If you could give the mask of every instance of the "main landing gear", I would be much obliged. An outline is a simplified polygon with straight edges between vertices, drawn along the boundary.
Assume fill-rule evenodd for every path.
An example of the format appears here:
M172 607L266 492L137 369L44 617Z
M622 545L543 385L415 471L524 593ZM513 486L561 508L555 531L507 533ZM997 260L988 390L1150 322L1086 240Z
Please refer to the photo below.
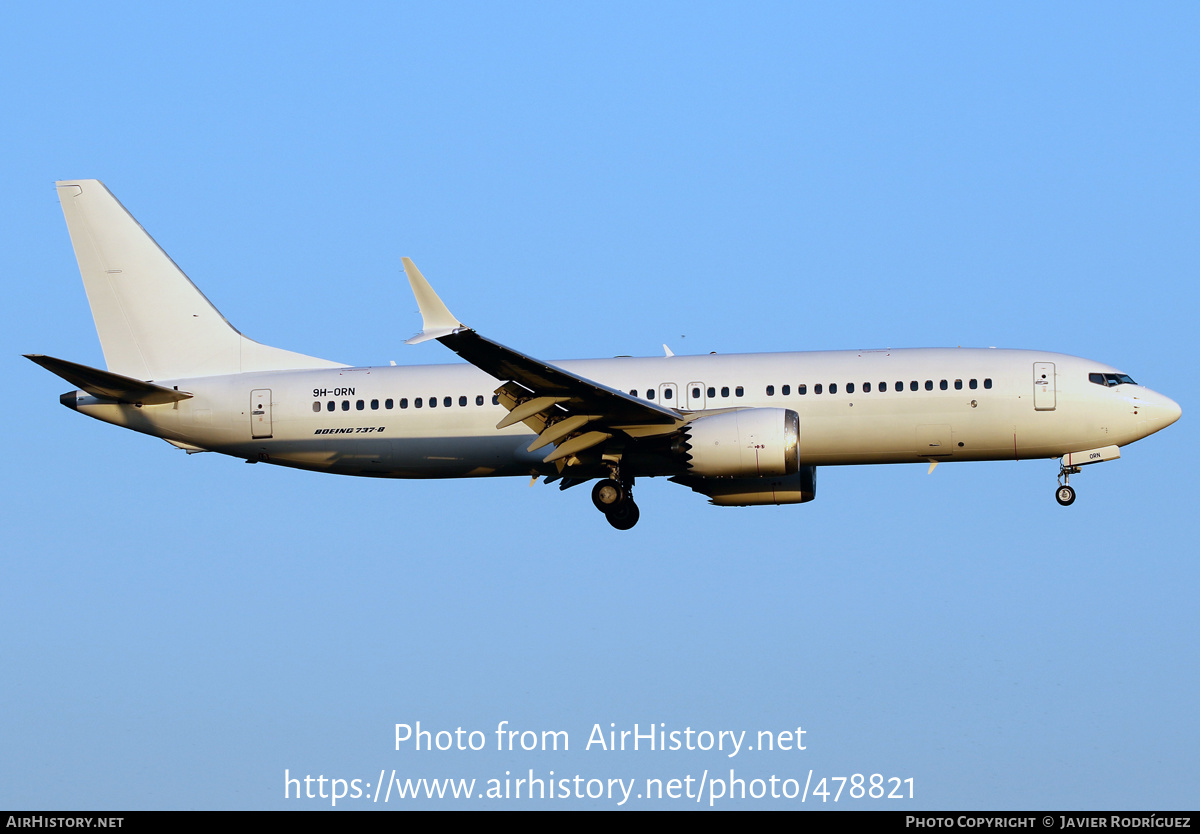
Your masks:
M1059 486L1057 487L1055 496L1058 503L1063 506L1070 506L1075 500L1076 496L1076 492L1069 484L1069 479L1070 475L1079 473L1081 469L1077 466L1071 467L1060 465L1060 471L1058 476Z
M595 506L604 513L610 525L619 530L627 530L632 528L640 518L640 512L631 495L632 479L607 478L598 482L592 489L592 499Z

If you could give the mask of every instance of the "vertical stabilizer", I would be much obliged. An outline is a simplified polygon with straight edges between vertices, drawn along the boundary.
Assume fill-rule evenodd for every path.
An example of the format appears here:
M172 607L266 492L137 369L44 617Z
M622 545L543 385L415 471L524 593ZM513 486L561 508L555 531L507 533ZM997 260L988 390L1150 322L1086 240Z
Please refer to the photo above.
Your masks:
M96 180L58 181L58 193L106 361L110 372L142 380L184 378L284 369L343 367L338 363L263 345L241 335L221 314L101 182Z

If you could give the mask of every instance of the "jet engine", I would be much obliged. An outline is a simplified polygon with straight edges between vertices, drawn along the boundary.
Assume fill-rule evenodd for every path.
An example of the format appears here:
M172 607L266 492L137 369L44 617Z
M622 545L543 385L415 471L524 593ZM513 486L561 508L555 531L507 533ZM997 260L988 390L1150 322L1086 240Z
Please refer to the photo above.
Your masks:
M720 506L776 505L802 503L815 499L816 481L815 467L805 465L793 474L776 477L754 478L700 478L688 476L677 476L670 479L689 487L693 490L710 498L710 503Z
M687 463L689 473L707 478L759 478L792 475L799 469L799 418L796 412L781 408L753 408L732 411L698 418L684 427L676 448Z

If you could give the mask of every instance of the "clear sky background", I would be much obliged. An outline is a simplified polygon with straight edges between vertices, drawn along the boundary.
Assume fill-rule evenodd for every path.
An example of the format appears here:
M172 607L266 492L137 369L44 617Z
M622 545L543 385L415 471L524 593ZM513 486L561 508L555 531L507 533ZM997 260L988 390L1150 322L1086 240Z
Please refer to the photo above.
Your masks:
M563 777L798 778L878 773L915 781L915 800L841 800L836 807L908 809L1195 809L1200 762L1195 454L1200 97L1200 6L1184 3L531 4L12 4L0 16L0 237L7 260L1 427L8 442L0 491L0 808L327 808L329 801L283 800L284 772L376 782L381 769L412 777ZM101 178L237 328L261 342L354 364L450 362L440 344L402 345L421 325L398 260L412 256L459 317L488 335L545 359L683 353L958 345L1048 349L1107 362L1182 404L1182 421L1076 477L1077 503L1057 506L1054 461L821 469L817 501L799 507L724 509L664 480L638 483L642 522L628 534L609 529L583 488L564 492L523 479L429 482L354 480L199 455L74 414L56 401L69 386L19 356L30 351L104 365L52 181ZM584 752L592 725L673 730L806 730L804 752ZM490 748L479 753L394 751L393 724L422 722L422 728L485 730ZM569 753L495 752L498 722L519 729L568 731ZM614 807L605 800L534 801L534 807ZM718 807L815 807L750 799ZM692 801L642 802L633 807L697 807Z

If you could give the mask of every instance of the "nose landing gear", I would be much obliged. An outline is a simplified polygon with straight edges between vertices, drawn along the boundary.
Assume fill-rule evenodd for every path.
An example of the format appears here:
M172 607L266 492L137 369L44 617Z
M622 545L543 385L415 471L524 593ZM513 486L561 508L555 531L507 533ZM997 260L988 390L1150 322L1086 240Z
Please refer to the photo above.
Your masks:
M1063 506L1069 506L1075 501L1076 495L1075 491L1069 484L1069 479L1070 475L1079 473L1081 469L1077 466L1068 467L1060 464L1060 471L1058 476L1059 486L1057 487L1055 496L1058 503Z
M1058 476L1059 485L1056 490L1056 501L1063 506L1070 506L1074 501L1076 496L1075 491L1069 484L1069 477L1080 472L1080 466L1120 459L1120 448L1116 444L1103 447L1067 453L1060 460L1060 468Z
M640 511L631 496L633 480L618 477L600 480L592 489L592 502L606 517L611 526L619 530L627 530L632 528L640 518Z

